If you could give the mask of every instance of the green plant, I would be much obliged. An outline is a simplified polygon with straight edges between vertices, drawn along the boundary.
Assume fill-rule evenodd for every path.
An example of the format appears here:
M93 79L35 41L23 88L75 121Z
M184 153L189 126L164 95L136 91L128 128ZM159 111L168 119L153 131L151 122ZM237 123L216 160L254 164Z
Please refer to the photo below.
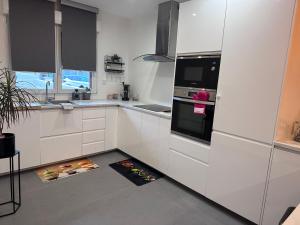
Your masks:
M16 78L13 72L12 72L6 68L2 68L0 71L0 138L4 138L3 131L5 124L9 128L14 124L18 123L21 116L26 117L30 115L31 102L37 101L38 99L24 89L17 87L18 82L16 82Z

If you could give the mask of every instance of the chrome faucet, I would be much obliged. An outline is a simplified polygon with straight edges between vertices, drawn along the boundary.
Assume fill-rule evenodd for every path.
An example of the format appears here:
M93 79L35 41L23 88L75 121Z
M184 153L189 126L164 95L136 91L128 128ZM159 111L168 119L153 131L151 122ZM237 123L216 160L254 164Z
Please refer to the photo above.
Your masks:
M46 92L45 101L47 102L51 100L49 97L49 93L48 88L51 84L50 80L49 82L48 80L46 83Z

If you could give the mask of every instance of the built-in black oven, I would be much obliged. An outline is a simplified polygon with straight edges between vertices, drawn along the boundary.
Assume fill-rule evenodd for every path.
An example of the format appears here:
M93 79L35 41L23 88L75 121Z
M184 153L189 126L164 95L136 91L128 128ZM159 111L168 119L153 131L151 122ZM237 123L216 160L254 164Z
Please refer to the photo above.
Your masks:
M173 102L171 131L176 134L208 144L210 144L212 134L215 108L215 104L219 74L221 57L220 53L213 52L211 53L206 53L199 55L181 56L177 56L176 64L175 85ZM197 106L198 107L205 108L205 113L199 113ZM200 93L206 99L199 98Z
M212 89L216 90L217 89L219 73L221 54L209 54L207 53L205 54L189 56L178 56L176 62L175 86L182 87L192 87L199 88Z
M189 99L178 97L174 97L173 102L172 118L172 122L171 129L173 133L205 143L210 144L212 132L214 115L215 107L215 102L206 101L206 102ZM200 115L194 112L195 104L206 104L205 115Z

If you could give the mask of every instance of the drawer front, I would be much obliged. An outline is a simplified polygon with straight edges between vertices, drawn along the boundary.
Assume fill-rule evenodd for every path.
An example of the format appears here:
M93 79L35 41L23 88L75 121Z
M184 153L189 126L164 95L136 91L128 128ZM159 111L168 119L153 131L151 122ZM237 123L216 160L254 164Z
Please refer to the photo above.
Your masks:
M95 119L83 120L83 131L92 131L105 129L105 118L98 118L100 119Z
M40 117L40 137L48 137L57 135L61 135L82 132L82 113L81 109L76 109L69 111L58 109L54 109L56 110L41 110Z
M169 176L176 180L177 181L199 193L205 196L206 194L206 190L207 174L208 166L205 164L184 155L175 151L171 150L170 152L169 165Z
M82 149L82 153L83 155L87 155L96 153L103 152L105 149L104 141L100 141L102 142L98 142L87 144L83 144Z
M103 130L95 130L97 131L93 131L83 132L83 144L91 143L96 142L104 141L105 133L105 131Z
M81 146L82 148L82 134L71 134L69 135L65 135L53 137L45 138L41 138L41 160L42 164L44 164L67 159L75 158L80 156L82 151Z
M93 108L89 109L84 109L83 112L83 119L92 119L101 118L105 117L105 108Z
M175 135L171 135L170 147L174 150L188 156L205 163L208 163L209 157L210 146L191 140Z

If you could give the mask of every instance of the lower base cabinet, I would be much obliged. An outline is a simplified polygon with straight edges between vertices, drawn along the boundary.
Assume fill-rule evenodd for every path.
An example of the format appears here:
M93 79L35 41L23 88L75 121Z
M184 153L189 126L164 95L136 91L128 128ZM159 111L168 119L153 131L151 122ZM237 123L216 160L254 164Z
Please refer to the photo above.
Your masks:
M6 132L15 133L16 143L16 147L21 153L21 169L33 167L39 165L40 165L40 111L36 110L37 111L31 111L30 117L25 118L21 118L18 124L13 126L8 130L3 131ZM0 174L9 172L9 159L2 159L0 162Z
M266 183L269 163L272 147L270 146L216 132L214 132L212 139L207 185L207 197L223 206L253 222L259 224L263 205L263 199Z
M275 148L273 156L270 177L268 187L267 196L264 213L263 220L263 225L272 225L279 224L279 222L288 207L296 207L300 202L300 181L299 183L300 175L300 152L293 152L288 150L280 149Z
M67 159L78 157L82 155L82 133L77 133L79 134L73 134L57 136L44 138L41 138L41 163L44 164L50 163Z
M100 141L102 142L97 142L85 144L82 145L82 155L87 155L99 153L105 151L105 146L104 141Z
M118 123L118 148L120 149L126 153L134 157L139 158L138 156L140 153L138 152L142 150L140 148L141 143L141 139L140 135L142 114L140 112L124 108L119 108Z
M194 159L173 150L170 150L169 155L169 164L168 175L172 178L188 187L197 192L205 196L206 194L206 190L207 172L208 168L207 164L206 164Z

